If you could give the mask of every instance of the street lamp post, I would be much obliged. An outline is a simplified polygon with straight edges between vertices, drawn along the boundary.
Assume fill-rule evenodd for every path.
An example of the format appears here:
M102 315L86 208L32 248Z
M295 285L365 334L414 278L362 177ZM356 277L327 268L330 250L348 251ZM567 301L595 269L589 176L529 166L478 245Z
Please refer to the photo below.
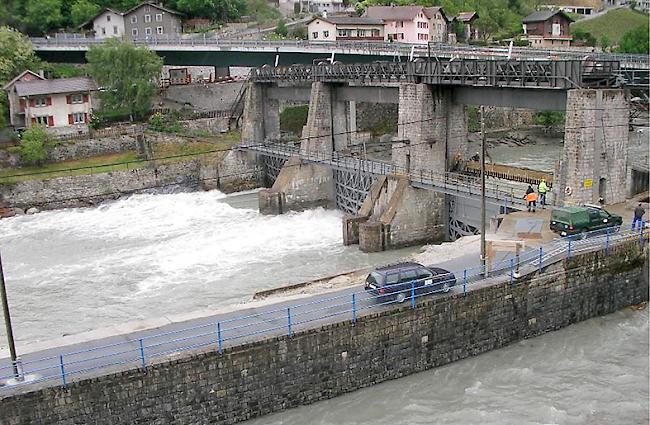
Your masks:
M485 155L486 157L485 141L484 106L480 106L480 113L481 135L481 154L480 158L481 162L481 227L480 231L481 239L481 273L485 276L487 276L486 261L486 202L485 191L486 187L485 170Z
M7 298L4 275L2 265L2 260L0 255L0 297L2 301L2 304L7 337L8 338L9 348L14 375L17 381L21 379L18 367L16 352L12 329Z

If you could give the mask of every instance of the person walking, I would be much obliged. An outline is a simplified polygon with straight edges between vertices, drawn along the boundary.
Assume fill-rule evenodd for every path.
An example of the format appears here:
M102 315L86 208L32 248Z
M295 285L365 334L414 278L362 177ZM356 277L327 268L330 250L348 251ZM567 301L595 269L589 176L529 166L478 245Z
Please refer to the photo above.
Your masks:
M549 189L545 181L545 179L542 179L539 184L538 186L539 198L539 202L542 209L545 209L547 192L549 191Z
M641 203L640 202L636 208L635 208L634 212L634 216L632 226L632 230L636 230L636 224L639 223L639 229L642 229L643 224L643 220L642 218L645 213L645 209L643 208Z
M529 185L527 189L526 194L523 198L527 201L528 212L536 212L536 207L537 195L531 185Z

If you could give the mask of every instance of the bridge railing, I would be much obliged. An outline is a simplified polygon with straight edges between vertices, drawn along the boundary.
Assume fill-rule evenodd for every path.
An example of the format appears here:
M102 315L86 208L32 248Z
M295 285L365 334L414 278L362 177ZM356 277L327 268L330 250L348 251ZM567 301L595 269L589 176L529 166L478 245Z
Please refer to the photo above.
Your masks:
M394 42L374 41L322 41L282 40L272 41L260 40L218 39L206 37L173 37L169 36L161 37L155 37L129 39L136 44L154 47L160 45L183 46L193 46L238 47L259 49L264 48L272 49L282 47L306 49L339 50L381 52L391 55L396 54L405 57L410 57L412 52L414 57L424 57L428 55L473 59L503 58L509 57L513 59L545 59L549 60L564 59L588 59L618 61L629 67L638 67L646 69L650 66L650 56L642 54L626 54L553 49L548 49L517 47L494 47L454 44L432 43L428 46ZM55 38L34 37L30 39L37 49L43 47L64 47L68 46L85 47L106 42L102 39L88 38Z
M263 308L253 313L246 313L218 321L210 320L195 325L159 333L154 330L142 331L140 336L109 344L89 344L90 348L79 350L65 350L40 358L32 358L17 361L18 377L13 373L13 365L4 358L0 367L0 394L21 392L23 388L33 384L48 386L65 386L74 381L124 370L138 368L144 372L155 363L181 353L198 349L215 351L221 354L227 349L244 343L285 334L291 337L294 333L335 320L350 320L354 325L363 315L404 302L416 309L419 299L452 290L467 297L474 285L487 279L494 279L494 283L506 282L513 284L519 277L536 272L542 272L544 268L560 260L569 259L579 253L601 250L608 256L613 248L622 243L638 243L642 247L647 243L649 234L643 222L637 230L626 223L625 231L603 230L550 242L527 252L517 258L508 258L491 264L489 268L474 267L452 270L450 274L438 278L400 283L388 292L360 289L352 292L294 304Z

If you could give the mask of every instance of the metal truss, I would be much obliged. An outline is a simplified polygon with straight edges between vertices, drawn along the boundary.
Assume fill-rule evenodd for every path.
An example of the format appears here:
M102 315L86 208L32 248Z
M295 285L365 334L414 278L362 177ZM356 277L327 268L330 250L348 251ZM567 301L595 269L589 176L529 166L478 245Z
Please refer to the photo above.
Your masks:
M293 82L307 82L315 81L344 83L353 81L364 83L411 82L441 85L478 86L489 87L564 89L591 87L610 87L621 83L616 79L620 74L620 65L618 61L597 60L530 60L466 59L439 59L427 61L421 59L413 62L382 62L359 64L345 64L341 63L310 65L294 65L287 67L264 67L253 70L250 75L252 81L261 83L282 81Z
M450 218L449 223L449 234L451 241L455 240L463 236L475 235L479 234L479 230L476 228L453 218Z
M375 178L372 174L358 170L347 170L333 169L333 175L335 184L336 202L337 208L350 214L356 214L360 208L370 190L372 184Z
M262 153L258 154L258 159L261 164L264 177L267 183L273 184L277 178L282 168L288 159L287 157L282 157L271 155L265 155Z

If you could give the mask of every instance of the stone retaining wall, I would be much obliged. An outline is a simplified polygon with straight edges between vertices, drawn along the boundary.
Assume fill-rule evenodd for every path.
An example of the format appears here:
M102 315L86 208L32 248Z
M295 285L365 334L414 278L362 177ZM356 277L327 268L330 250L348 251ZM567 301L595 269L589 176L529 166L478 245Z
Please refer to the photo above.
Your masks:
M291 337L280 336L225 349L221 355L212 347L208 351L180 354L149 366L146 372L139 370L124 370L101 377L69 383L67 387L44 388L1 398L0 422L10 425L29 424L75 424L79 423L112 424L150 423L155 424L230 424L296 406L308 404L486 352L526 338L532 337L648 300L648 273L647 250L643 252L636 241L610 249L607 257L602 251L577 256L550 266L541 274L534 272L511 285L506 282L478 288L468 293L419 299L415 310L406 305L360 317L354 325L350 319L311 330L298 330Z
M94 205L106 200L115 199L127 194L150 191L165 191L173 189L192 190L201 190L218 189L225 193L252 189L260 186L255 159L252 155L236 151L231 151L224 157L207 156L187 161L165 164L151 162L148 166L134 169L87 175L70 176L38 180L31 180L10 184L0 184L0 196L10 207L24 209L35 207L42 209L53 209Z

